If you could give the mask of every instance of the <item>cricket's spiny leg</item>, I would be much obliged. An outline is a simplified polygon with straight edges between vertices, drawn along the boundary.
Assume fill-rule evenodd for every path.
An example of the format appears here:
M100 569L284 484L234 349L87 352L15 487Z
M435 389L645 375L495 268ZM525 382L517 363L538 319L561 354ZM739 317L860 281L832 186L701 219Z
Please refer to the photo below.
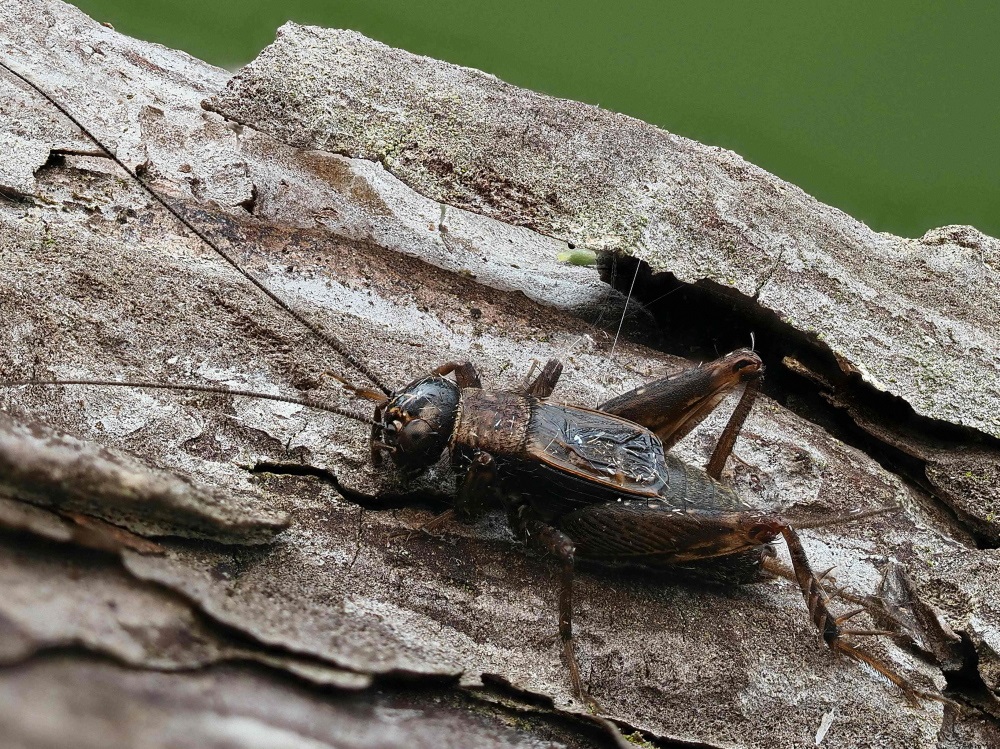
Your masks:
M471 456L471 461L459 488L455 501L455 514L464 520L473 519L481 515L487 508L488 501L497 475L497 468L495 460L490 453L478 450Z
M476 519L488 508L493 485L497 474L495 459L489 453L477 450L473 455L456 494L453 508L447 510L412 531L401 532L399 535L408 537L417 531L431 534L456 517L465 521Z
M555 556L560 565L559 634L563 644L564 654L570 673L570 677L574 696L594 711L600 711L600 706L588 693L584 687L575 653L575 645L572 632L573 582L575 562L575 546L572 540L563 532L538 520L525 517L526 507L522 507L510 514L510 520L517 533L532 547Z
M589 695L583 684L576 656L572 630L574 561L574 545L568 536L553 527L539 524L536 537L537 543L555 556L560 564L559 634L563 644L564 654L569 670L574 696L585 704L595 709L599 709L597 702Z
M720 480L722 471L735 445L736 440L743 425L758 395L762 378L758 376L748 381L740 400L719 438L715 448L705 469L706 473L715 480Z
M850 591L846 585L834 589L828 596L827 601L840 600L861 606L870 611L873 605L874 596L859 595ZM798 579L795 571L774 557L764 558L761 567L763 572L798 584ZM816 576L821 585L828 582L836 584L836 580L832 573L835 568L831 568Z
M460 388L482 388L482 383L477 368L469 361L454 362L448 362L436 368L432 373L441 376L445 376L454 372L456 382Z
M782 535L789 551L795 576L806 602L812 620L824 641L830 649L844 654L868 666L897 686L911 702L916 703L920 697L927 699L941 699L940 696L917 690L905 679L872 655L848 642L838 625L858 612L852 612L838 618L833 616L827 606L829 599L816 575L811 568L797 532L788 523L776 523L774 529Z
M764 369L760 356L750 350L742 349L731 353L713 362L660 379L610 400L599 406L600 410L623 417L648 428L658 436L668 450L708 416L728 394L745 382L747 389L723 434L709 464L708 473L717 480L725 462L730 455L738 433L754 401Z
M563 365L558 359L551 359L546 364L537 377L530 383L519 389L520 394L536 397L541 399L548 398L554 390L563 370Z

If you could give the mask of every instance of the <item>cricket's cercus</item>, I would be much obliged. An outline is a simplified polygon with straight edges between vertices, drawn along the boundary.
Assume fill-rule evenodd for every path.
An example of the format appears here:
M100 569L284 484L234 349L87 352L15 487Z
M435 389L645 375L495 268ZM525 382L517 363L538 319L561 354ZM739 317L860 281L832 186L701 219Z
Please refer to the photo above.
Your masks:
M339 378L355 396L375 402L374 418L307 399L257 394L224 387L79 379L5 381L1 385L96 385L210 391L283 400L329 411L370 425L371 458L379 466L386 456L405 475L421 474L447 453L458 478L458 490L447 516L469 520L490 509L503 509L514 532L530 547L554 555L561 567L559 630L575 697L595 707L585 689L577 662L572 630L572 590L575 560L658 571L669 570L729 585L751 583L776 570L772 542L783 537L793 563L788 575L799 585L811 619L828 648L855 659L900 688L908 699L939 699L938 695L920 690L878 658L848 641L848 635L872 634L841 627L858 610L837 616L829 608L832 598L810 566L792 518L751 508L718 480L762 381L764 366L756 352L744 349L632 390L592 409L549 402L563 366L551 359L538 376L515 391L484 390L477 369L469 362L448 362L399 389L390 388L337 337L311 323L236 262L113 154L58 102L27 78L0 62L3 68L39 93L68 118L158 202L275 303L343 357L371 386L356 386ZM688 466L668 452L730 393L742 386L744 392L704 471ZM868 512L805 525L844 521L872 515Z

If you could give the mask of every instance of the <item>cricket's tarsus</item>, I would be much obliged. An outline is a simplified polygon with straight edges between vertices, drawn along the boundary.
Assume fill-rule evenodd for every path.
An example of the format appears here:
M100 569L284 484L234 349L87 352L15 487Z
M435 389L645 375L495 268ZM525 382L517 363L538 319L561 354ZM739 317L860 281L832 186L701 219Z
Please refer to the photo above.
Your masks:
M249 392L216 385L182 385L90 379L9 380L0 385L93 385L220 393L277 400L335 413L371 426L369 445L374 464L387 455L405 474L418 474L448 455L459 478L453 513L466 520L494 507L504 510L514 532L528 545L555 557L560 566L559 631L575 697L596 710L597 704L583 684L572 631L572 588L576 560L657 570L679 570L731 585L758 580L778 538L784 539L792 561L792 577L799 586L813 622L828 648L854 659L901 689L908 698L945 699L919 690L877 658L847 641L840 625L858 612L834 616L827 606L838 594L829 595L811 568L795 527L818 527L831 521L797 524L784 517L747 507L736 493L718 481L759 390L764 368L760 357L749 348L736 351L717 360L653 382L590 409L548 402L562 371L561 363L552 359L534 379L513 392L485 390L473 363L449 362L393 392L336 337L304 318L242 267L112 153L54 98L2 61L0 65L50 102L171 214L270 299L334 349L381 392L353 385L334 375L355 396L375 402L375 419L309 399ZM742 386L744 392L704 472L686 465L666 451L708 416L724 397ZM878 510L842 518L854 520L886 511ZM854 630L857 635L875 634L874 630Z

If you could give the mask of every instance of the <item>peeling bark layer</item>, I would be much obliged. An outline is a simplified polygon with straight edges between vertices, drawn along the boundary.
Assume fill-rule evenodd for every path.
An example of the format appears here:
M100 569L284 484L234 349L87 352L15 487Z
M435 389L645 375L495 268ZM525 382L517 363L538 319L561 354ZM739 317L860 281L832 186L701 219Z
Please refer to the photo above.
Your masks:
M304 27L289 23L280 29L277 40L206 104L211 109L295 145L380 161L395 176L428 197L586 247L630 254L689 283L707 279L735 290L820 341L839 359L844 372L856 373L875 388L904 398L919 414L1000 437L1000 359L1000 242L969 227L943 227L915 241L881 234L724 149L705 146L619 114L518 89L482 72L436 61L382 45L353 32Z

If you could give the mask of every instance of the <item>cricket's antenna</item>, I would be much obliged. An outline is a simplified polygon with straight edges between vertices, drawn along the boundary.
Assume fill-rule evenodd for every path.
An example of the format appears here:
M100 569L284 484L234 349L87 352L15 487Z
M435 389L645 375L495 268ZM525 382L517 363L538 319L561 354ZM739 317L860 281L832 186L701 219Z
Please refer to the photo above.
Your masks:
M794 526L796 530L803 529L810 529L838 525L852 522L870 517L901 512L902 507L898 506L889 506L886 507L863 511L859 511L842 515L823 518L803 519L795 521Z
M170 384L142 381L127 381L84 379L66 379L64 380L14 380L0 381L0 387L29 386L33 385L56 386L84 385L105 387L110 386L149 389L156 389L186 392L203 392L224 394L270 400L294 404L335 414L372 426L374 425L372 419L343 408L328 405L312 399L260 393L216 385L193 385Z
M634 276L630 285L628 293L620 321L609 357L609 363L613 362L613 359L618 341L627 315L627 311L633 290L637 280L641 263L637 262Z
M185 227L213 250L274 303L304 326L341 356L353 367L386 395L390 395L392 391L362 362L354 356L340 339L304 317L237 263L230 255L209 239L207 235L197 228L137 174L113 153L85 126L62 105L38 85L0 60L0 66L39 94L60 112L97 146L102 152L135 180L151 197L168 211Z

